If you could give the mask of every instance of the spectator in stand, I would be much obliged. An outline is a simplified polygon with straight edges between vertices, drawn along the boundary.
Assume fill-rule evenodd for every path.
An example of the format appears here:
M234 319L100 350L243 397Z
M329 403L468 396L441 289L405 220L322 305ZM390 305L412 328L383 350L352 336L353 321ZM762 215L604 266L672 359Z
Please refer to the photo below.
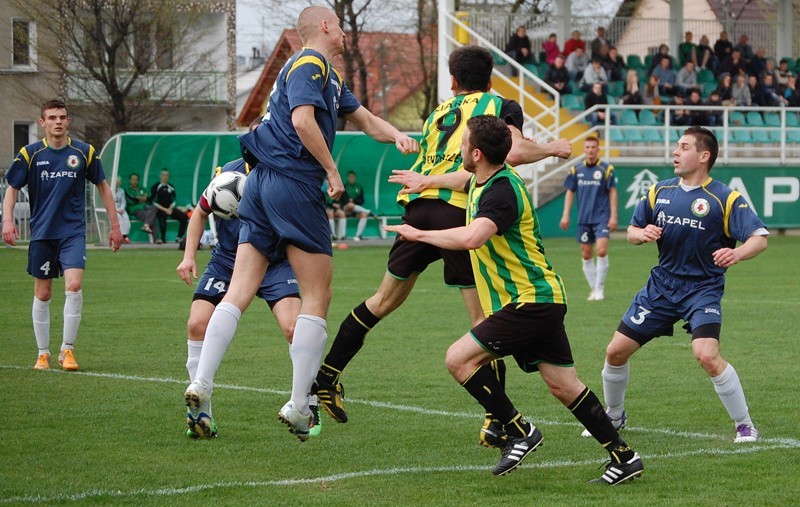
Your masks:
M732 105L743 107L750 107L752 104L752 100L746 78L745 74L740 74L736 76L736 80L730 89L730 98Z
M656 75L651 75L648 80L643 90L642 97L642 103L646 105L662 105L662 100L660 96L658 79Z
M585 106L587 110L596 105L609 104L607 95L604 91L601 83L597 82L592 87L591 92L586 95L585 100ZM601 109L587 115L586 119L592 126L596 126L600 124L604 124L606 120L606 111ZM614 126L617 122L615 113L610 113L610 123Z
M177 235L176 242L179 243L185 234L188 224L188 216L182 209L177 207L176 191L175 188L169 181L170 174L168 169L163 168L160 173L160 180L151 186L151 196L150 200L157 209L156 215L158 220L160 232L160 238L162 243L166 242L166 231L168 218L179 222L179 229Z
M584 92L589 93L595 83L600 83L602 86L604 91L607 91L607 87L608 77L605 70L602 66L599 58L593 58L590 65L587 66L584 70L583 77L581 81L581 88Z
M788 78L787 84L781 88L781 94L780 99L783 105L787 107L800 107L800 92L797 91L796 77L791 74Z
M654 75L658 78L659 84L659 91L661 95L675 95L676 91L675 85L676 79L676 73L671 67L670 58L662 56L659 61L659 65L653 70L652 75Z
M702 69L707 69L716 74L719 65L719 61L710 45L708 37L704 35L700 38L700 42L696 49L698 67Z
M679 108L670 110L670 124L674 126L686 126L690 125L692 120L688 110ZM682 96L678 95L674 97L674 106L684 106L684 100Z
M704 126L708 125L707 112L703 110L689 110L689 115L692 126ZM685 101L685 105L690 106L703 106L705 105L702 100L701 95L698 89L693 89L688 92L688 96Z
M672 68L676 67L676 59L669 54L669 46L665 44L661 44L657 53L653 56L651 64L649 71L651 74L660 64L662 58L668 58L669 62L669 67Z
M781 93L772 75L764 75L762 83L762 90L765 97L766 106L778 106L783 105L780 100Z
M129 244L130 242L129 235L131 227L131 222L126 210L126 199L125 192L121 187L122 180L117 174L115 185L114 201L118 219L120 226L120 231L123 237L123 242Z
M694 62L690 60L686 62L684 66L677 72L675 82L675 87L678 93L685 95L691 90L695 89L699 89L697 78L697 73Z
M129 184L124 190L126 197L126 210L130 216L139 220L143 223L142 230L150 236L150 241L160 244L162 242L160 238L160 229L158 225L156 215L158 209L150 204L150 196L146 189L139 186L139 177L138 173L131 173L129 176Z
M624 72L627 68L623 58L618 53L616 46L610 46L608 53L601 61L601 65L605 68L607 74L610 81L620 81L624 80Z
M693 34L690 30L685 33L685 41L678 46L678 56L681 67L690 61L698 65L697 45L692 42Z
M578 48L581 48L585 54L586 50L586 45L585 41L581 39L580 31L576 30L572 32L571 38L566 41L564 49L564 55L568 57L573 52Z
M557 36L555 33L551 33L548 38L548 39L543 42L542 47L545 53L546 57L546 61L549 65L553 65L557 56L561 53L559 46L557 42Z
M602 58L606 53L601 49L605 46L607 48L611 46L611 42L606 38L606 28L601 26L597 28L597 37L594 38L591 43L591 58Z
M629 68L625 82L624 93L622 97L622 103L628 105L639 105L643 103L643 98L639 87L637 71Z
M761 84L758 80L757 76L752 75L748 77L748 88L750 92L751 100L751 105L763 107L767 105L767 100L763 90Z
M720 71L729 73L732 77L740 73L746 73L746 65L739 50L734 48L732 51L721 64Z
M584 49L579 47L567 56L565 65L570 75L570 79L574 81L578 81L582 75L590 60Z
M569 94L573 92L570 84L570 75L564 64L566 60L562 54L557 55L553 64L552 63L544 79L546 83L562 94Z
M773 58L768 58L765 63L765 67L761 72L757 73L752 72L749 74L754 74L760 76L760 79L763 80L763 76L767 74L771 74L775 82L779 85L786 85L786 80L784 76L783 78L775 67L775 62Z
M531 43L526 33L526 28L521 25L517 28L515 33L511 35L505 49L505 53L521 65L527 63L533 63L533 60L531 56ZM512 66L512 76L517 76L517 70Z
M748 43L749 39L746 34L741 34L739 39L739 43L735 46L734 45L734 50L739 50L741 56L745 63L745 65L749 65L754 56L752 46Z
M793 74L788 68L788 60L784 58L780 60L778 69L776 69L776 82L780 84L786 84L788 76Z
M714 48L714 52L720 64L732 53L733 46L728 37L728 33L725 31L721 31L719 39L715 43Z
M759 47L756 51L754 56L750 61L748 67L748 74L761 75L764 73L768 66L768 61L765 55L765 50L763 47ZM772 63L771 68L774 72L774 60L770 58L769 61L773 62Z
M731 73L724 72L719 75L718 80L718 84L716 90L719 94L721 99L725 105L735 105L732 101L732 84Z
M722 125L723 121L723 114L722 110L713 110L711 111L707 111L707 120L709 126L713 126ZM704 105L711 106L723 107L722 101L720 97L718 92L715 90L711 92Z

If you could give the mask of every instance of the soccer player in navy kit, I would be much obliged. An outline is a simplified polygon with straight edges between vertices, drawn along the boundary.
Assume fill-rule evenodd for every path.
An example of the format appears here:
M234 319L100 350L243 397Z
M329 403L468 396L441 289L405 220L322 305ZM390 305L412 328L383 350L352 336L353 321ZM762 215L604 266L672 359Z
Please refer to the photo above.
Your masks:
M300 13L297 26L304 48L290 58L277 77L263 121L255 130L240 137L245 160L257 162L249 176L239 209L241 227L232 280L222 301L216 308L208 324L204 346L231 341L240 317L256 293L269 266L287 257L295 273L303 300L289 351L293 365L292 398L279 412L279 418L302 442L308 438L311 419L308 396L324 352L327 338L326 317L331 295L332 250L322 188L323 181L327 176L329 197L337 200L343 191L343 184L331 151L339 116L344 116L361 130L380 142L393 143L404 154L419 150L417 142L363 108L328 61L344 51L344 34L334 11L321 7L307 7ZM198 397L200 409L210 403L210 380L199 371L196 380L187 388L186 395Z
M610 233L617 229L618 217L617 209L618 198L614 168L610 163L599 160L599 139L591 135L584 140L584 161L571 167L563 185L567 188L565 196L564 208L559 227L566 231L570 224L570 213L572 205L577 194L579 216L577 228L577 240L580 244L583 263L583 271L590 288L589 301L604 300L604 287L609 265L608 256L608 241ZM595 264L593 249L596 243L597 259Z
M34 295L32 313L34 333L39 351L35 369L49 369L50 365L50 302L52 294L52 279L65 275L65 293L63 335L58 361L64 370L74 371L79 368L73 350L82 314L82 286L86 257L85 180L95 184L107 213L110 225L109 244L113 251L118 250L123 241L115 206L113 192L108 184L99 158L93 146L66 136L70 121L65 104L59 100L52 100L43 104L39 124L46 132L45 138L22 148L5 175L8 183L3 204L3 240L13 247L19 235L13 221L13 209L20 189L27 185L31 202L30 237L27 272L34 277Z
M629 379L629 358L641 347L657 336L672 335L674 323L682 319L692 336L692 349L695 357L710 377L717 393L733 421L736 430L735 443L752 442L758 440L758 433L750 417L743 389L735 369L720 356L721 300L724 290L724 276L727 268L754 257L767 248L768 230L740 193L709 177L718 152L718 143L713 133L703 127L691 127L684 132L673 155L676 178L660 182L652 187L637 205L627 232L628 242L637 245L656 241L658 245L659 262L623 317L608 347L602 376L608 417L617 428L624 427L627 419L624 407L625 394Z

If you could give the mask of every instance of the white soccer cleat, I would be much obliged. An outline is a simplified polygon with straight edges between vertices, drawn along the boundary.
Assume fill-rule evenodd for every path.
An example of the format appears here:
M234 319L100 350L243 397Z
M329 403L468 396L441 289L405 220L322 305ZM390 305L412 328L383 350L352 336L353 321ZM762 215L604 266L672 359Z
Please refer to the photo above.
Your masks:
M290 433L296 435L298 439L304 442L309 438L309 431L312 419L312 414L305 415L296 409L292 401L288 401L279 412L278 416L279 420L285 424L288 428Z
M593 291L594 297L594 301L603 301L604 299L604 289L596 289Z
M216 435L217 429L211 413L211 393L203 387L198 381L193 381L187 388L184 396L187 409L187 424L190 430L199 438L210 438Z
M596 295L594 290L592 290L587 298L587 301L595 301L596 299Z
M754 426L750 424L741 424L736 427L736 436L733 443L749 443L756 442L759 438L758 432Z

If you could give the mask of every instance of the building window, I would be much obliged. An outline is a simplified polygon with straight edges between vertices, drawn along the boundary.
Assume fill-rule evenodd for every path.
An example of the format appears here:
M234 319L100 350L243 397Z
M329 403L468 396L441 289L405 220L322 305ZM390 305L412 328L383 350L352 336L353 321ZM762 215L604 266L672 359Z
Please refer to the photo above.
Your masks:
M13 37L12 64L15 66L31 66L35 65L35 38L36 34L35 27L35 23L24 19L12 19L12 26Z
M35 124L23 122L14 122L13 131L13 153L18 153L21 148L35 141L35 137L36 133Z

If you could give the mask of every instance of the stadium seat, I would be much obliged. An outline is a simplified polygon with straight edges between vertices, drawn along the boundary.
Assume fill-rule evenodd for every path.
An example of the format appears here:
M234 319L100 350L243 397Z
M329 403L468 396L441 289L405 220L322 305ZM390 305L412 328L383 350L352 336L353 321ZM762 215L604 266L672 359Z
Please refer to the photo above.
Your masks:
M608 89L607 93L611 96L622 96L624 93L624 81L609 81L608 84Z
M542 77L543 76L539 74L538 69L536 65L531 63L526 63L522 64L522 66L529 71L534 75L538 77Z
M635 142L640 142L644 141L641 131L637 128L627 128L623 130L624 137L626 141Z
M636 68L637 76L638 80L640 84L640 89L644 88L645 85L649 78L649 76L647 70L648 69L643 68L637 69Z
M737 143L749 143L753 142L753 138L752 138L750 130L746 129L737 129L731 131L732 135L731 137L731 141Z
M800 143L800 129L796 129L787 130L786 138L787 142L796 143Z
M742 126L746 125L746 121L745 117L743 113L739 111L732 111L729 115L729 126Z
M771 141L776 143L780 143L783 137L783 135L779 129L770 129L769 132L769 137Z
M789 56L788 56L776 61L776 68L779 61L783 60L787 60L787 69L790 70L794 69L796 65L796 63L795 59Z
M645 69L649 69L651 67L652 63L653 55L651 54L649 54L645 56L644 61L644 67Z
M780 115L776 112L769 111L771 112L764 112L764 122L766 126L776 127L780 127L781 124Z
M754 129L752 132L752 138L753 142L762 143L770 143L771 141L766 130L764 129Z
M657 143L663 143L663 128L650 127L642 129L642 140L646 142Z
M634 54L630 54L627 58L627 67L635 70L642 69L644 65L639 55Z
M562 94L561 97L561 104L562 108L564 108L575 111L584 109L582 101L578 96L571 94Z
M620 122L621 125L635 125L633 126L639 125L639 120L636 114L636 110L626 109L622 111Z
M492 51L492 55L494 60L494 64L497 66L501 66L506 64L507 62L498 54Z
M786 114L786 123L787 127L796 127L800 126L800 121L798 121L798 117L796 113L787 111Z
M670 143L677 143L683 134L683 131L686 129L682 127L677 127L679 128L671 128L670 131Z
M748 126L760 127L764 125L764 121L762 117L760 112L756 111L748 111L746 115L746 121Z
M639 125L656 125L659 123L656 119L655 115L652 110L648 109L638 111L639 121Z
M545 62L539 62L537 65L538 74L541 78L542 77L546 76L550 66Z
M717 84L717 80L714 75L712 71L708 69L702 69L699 73L697 77L697 82L700 84L712 84L715 88Z
M625 135L623 133L623 129L617 128L611 128L610 131L610 141L613 143L625 143L626 141Z

